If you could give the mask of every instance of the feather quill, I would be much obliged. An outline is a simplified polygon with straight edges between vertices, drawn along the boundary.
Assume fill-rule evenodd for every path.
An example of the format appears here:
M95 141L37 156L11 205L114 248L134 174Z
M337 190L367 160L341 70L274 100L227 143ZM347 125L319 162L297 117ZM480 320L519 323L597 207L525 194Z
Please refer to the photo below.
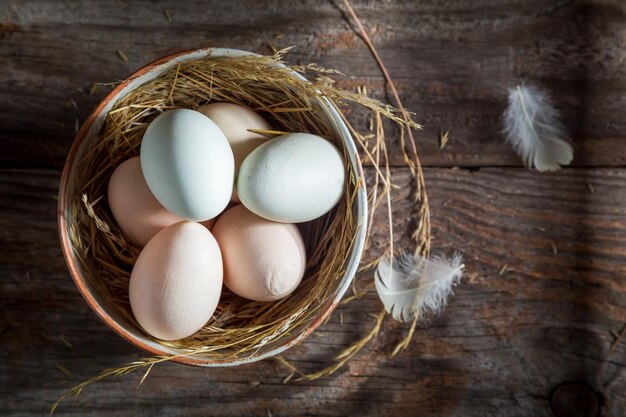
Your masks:
M439 257L428 259L418 255L413 256L405 253L395 258L388 256L381 259L378 265L375 276L375 283L378 294L385 307L386 311L391 314L393 318L399 321L409 321L415 318L421 318L439 313L446 305L448 296L452 293L452 287L458 283L462 276L462 271L464 267L460 254L456 254L450 259Z
M573 158L573 149L564 126L559 119L559 114L552 104L547 93L533 86L523 85L509 90L508 105L503 115L504 128L503 132L508 142L513 146L524 161L526 165L539 171L551 171L560 169L562 165L569 165Z

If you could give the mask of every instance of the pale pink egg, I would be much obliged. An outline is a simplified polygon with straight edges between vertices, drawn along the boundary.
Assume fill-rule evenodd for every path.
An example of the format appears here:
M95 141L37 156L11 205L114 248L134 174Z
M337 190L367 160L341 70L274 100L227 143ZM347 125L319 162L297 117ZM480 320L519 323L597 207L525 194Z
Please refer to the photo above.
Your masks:
M110 178L108 186L108 200L111 211L117 223L126 236L135 244L142 247L158 232L168 226L184 220L178 216L170 212L161 205L151 192L143 176L139 157L134 157L124 162L117 167Z
M291 224L273 222L260 217L249 211L242 205L237 205L223 213L218 219L213 229L213 233L221 248L224 265L224 284L237 295L251 300L262 301L271 301L280 299L292 293L299 285L304 275L306 263L306 254L303 239L297 227Z
M196 110L208 117L220 128L226 137L232 149L235 160L235 175L246 156L259 146L268 140L266 136L256 133L251 132L247 129L271 130L272 129L268 122L260 115L248 107L233 103L223 102L217 102L198 107ZM231 197L231 201L235 202L239 202L235 188Z
M143 249L137 259L132 271L129 286L130 305L133 313L140 326L149 334L159 339L174 340L190 336L199 330L212 317L220 298L223 280L223 268L220 248L210 231L199 223L184 221L170 226L157 233Z

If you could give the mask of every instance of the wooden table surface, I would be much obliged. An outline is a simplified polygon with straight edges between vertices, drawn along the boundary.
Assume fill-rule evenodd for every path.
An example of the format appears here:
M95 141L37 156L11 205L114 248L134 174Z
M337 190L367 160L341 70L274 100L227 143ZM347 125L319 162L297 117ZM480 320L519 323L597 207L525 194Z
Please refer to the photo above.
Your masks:
M626 337L620 342L626 320L626 4L622 1L484 0L352 1L377 46L407 106L426 127L417 134L431 202L434 253L461 250L468 272L442 316L418 327L410 348L391 359L390 353L407 329L387 318L382 333L348 365L329 377L310 382L283 382L289 371L273 359L233 369L200 369L171 363L155 367L140 389L136 389L140 374L105 380L86 389L79 399L62 402L56 415L163 416L552 416L551 396L560 383L577 382L579 396L560 391L552 402L575 409L568 415L591 416L596 401L602 403L602 416L626 416ZM288 60L337 68L349 75L338 78L338 85L351 90L364 84L372 96L385 100L384 81L368 50L349 26L336 3L323 0L292 1L104 1L1 0L0 15L0 416L43 416L62 391L110 366L118 366L145 355L110 331L83 302L66 269L57 237L56 199L62 165L78 125L106 93L108 86L90 92L94 83L116 82L147 62L176 50L212 46L230 47L269 53L268 43L297 46ZM573 165L559 172L541 174L527 170L502 138L500 120L508 89L525 80L550 90L576 145ZM284 356L304 371L315 371L328 364L339 351L368 332L380 304L374 292L339 309L327 324ZM409 176L397 146L391 146L396 182L403 187L398 193L396 234L407 246L412 206L408 199ZM439 151L436 133L450 128L449 145ZM382 244L386 231L383 218L378 221L375 244ZM360 274L361 283L372 279L371 274ZM355 113L356 126L366 128Z

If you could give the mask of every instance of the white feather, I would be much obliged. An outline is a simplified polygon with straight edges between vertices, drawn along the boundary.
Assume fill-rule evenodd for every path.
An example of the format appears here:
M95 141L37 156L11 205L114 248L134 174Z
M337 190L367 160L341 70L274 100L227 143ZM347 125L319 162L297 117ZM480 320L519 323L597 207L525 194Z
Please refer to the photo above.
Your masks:
M415 255L403 254L396 258L385 257L379 262L376 272L375 283L378 294L385 307L386 311L391 314L393 318L399 321L409 321L416 317L422 318L430 314L437 314L446 306L448 296L452 293L452 287L458 283L461 278L464 266L460 254L456 254L450 259L439 257L429 259Z
M512 144L527 166L535 168L539 171L549 171L561 169L561 165L568 165L573 160L573 148L569 141L566 129L560 121L558 112L553 106L547 93L533 86L523 85L509 90L508 106L503 115L505 138Z

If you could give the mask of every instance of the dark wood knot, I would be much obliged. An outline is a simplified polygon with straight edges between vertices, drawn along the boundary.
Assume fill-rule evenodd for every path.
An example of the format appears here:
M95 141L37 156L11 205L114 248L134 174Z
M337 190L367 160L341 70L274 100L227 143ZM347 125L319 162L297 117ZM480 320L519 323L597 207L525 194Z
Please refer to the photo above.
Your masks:
M567 382L560 385L554 389L551 395L550 402L552 410L557 417L599 417L603 402L603 398L601 394L597 392L588 384L584 382Z

